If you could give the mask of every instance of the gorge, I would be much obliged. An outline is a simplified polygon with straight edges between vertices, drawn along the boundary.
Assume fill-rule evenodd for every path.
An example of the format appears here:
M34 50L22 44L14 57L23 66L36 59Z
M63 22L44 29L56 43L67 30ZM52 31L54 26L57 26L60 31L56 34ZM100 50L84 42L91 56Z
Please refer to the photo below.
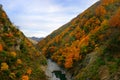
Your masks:
M47 62L47 67L45 72L48 77L49 80L72 80L71 76L68 72L67 74L66 71L58 66L58 64L57 64L50 59L48 59Z

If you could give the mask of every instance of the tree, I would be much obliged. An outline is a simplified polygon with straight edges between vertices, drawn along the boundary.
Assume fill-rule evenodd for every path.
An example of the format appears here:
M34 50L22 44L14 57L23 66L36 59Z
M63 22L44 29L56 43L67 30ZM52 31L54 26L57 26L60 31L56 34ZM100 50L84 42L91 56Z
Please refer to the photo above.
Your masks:
M109 22L109 25L113 27L119 27L120 29L120 7L119 9L116 13L116 14L112 16Z
M3 49L2 44L0 44L0 51L4 50Z
M23 75L22 78L22 80L29 80L29 79L28 75Z
M22 64L22 63L21 59L17 59L17 64Z
M1 62L1 70L8 70L9 67L7 63L3 62L2 64Z
M71 57L67 59L66 58L65 64L65 68L71 68L73 64L73 61Z
M104 19L104 20L101 24L102 27L107 27L108 25L108 20Z
M16 57L17 53L16 55L16 52L10 52L10 56L12 57Z
M116 0L100 0L102 1L102 5L105 5L106 6L114 2Z
M30 68L27 69L27 73L29 76L32 72L32 69Z
M106 13L106 11L104 7L102 6L98 6L95 11L96 16L100 17L105 15Z

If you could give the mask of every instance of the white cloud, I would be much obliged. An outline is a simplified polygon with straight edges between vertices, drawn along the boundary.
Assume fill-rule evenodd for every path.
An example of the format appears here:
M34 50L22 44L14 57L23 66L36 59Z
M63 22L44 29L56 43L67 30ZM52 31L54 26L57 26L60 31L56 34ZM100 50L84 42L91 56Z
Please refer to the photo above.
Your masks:
M48 35L49 33L41 31L34 31L26 30L22 30L26 36L31 37L35 36L36 37L40 37Z
M78 0L75 1L71 0L64 0L66 1L61 0L60 2L56 2L60 0L11 0L3 0L1 1L0 2L4 4L3 5L8 15L12 21L15 25L20 26L20 29L24 32L26 36L35 36L44 37L51 33L54 30L58 28L66 23L76 16L89 6L98 0L88 0L84 1ZM71 4L65 3L67 2L71 2ZM64 3L65 5L62 4Z

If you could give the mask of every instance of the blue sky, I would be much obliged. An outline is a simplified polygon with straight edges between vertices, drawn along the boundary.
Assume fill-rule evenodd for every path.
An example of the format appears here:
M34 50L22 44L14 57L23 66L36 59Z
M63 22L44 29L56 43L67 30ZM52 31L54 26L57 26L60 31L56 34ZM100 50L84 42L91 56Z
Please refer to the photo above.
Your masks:
M68 22L82 12L93 4L99 0L0 0L0 4L2 4L4 9L12 22L13 23L18 26L19 26L19 29L24 32L25 35L29 37L35 36L38 37L44 37L48 35L53 31L57 29L63 25Z

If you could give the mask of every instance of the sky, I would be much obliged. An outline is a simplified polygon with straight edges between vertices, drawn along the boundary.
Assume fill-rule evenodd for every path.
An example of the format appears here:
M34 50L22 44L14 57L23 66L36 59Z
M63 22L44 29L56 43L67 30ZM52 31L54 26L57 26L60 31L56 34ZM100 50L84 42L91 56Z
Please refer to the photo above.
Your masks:
M28 37L34 37L32 36L39 37L44 37L48 35L52 32L57 29L71 20L75 17L93 4L99 0L0 0L0 4L4 5L3 6L3 8L6 12L11 21L14 25L19 26L19 29Z

